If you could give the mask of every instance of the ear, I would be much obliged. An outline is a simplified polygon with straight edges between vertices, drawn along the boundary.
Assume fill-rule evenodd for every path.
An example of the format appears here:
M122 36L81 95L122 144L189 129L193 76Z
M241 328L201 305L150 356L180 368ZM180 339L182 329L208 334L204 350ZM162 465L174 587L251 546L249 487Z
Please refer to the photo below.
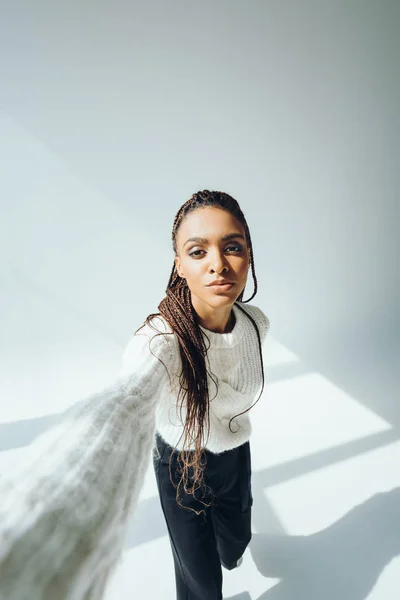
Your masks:
M184 276L182 272L181 273L180 261L179 256L175 256L174 262L175 260L175 266L179 276L183 278Z

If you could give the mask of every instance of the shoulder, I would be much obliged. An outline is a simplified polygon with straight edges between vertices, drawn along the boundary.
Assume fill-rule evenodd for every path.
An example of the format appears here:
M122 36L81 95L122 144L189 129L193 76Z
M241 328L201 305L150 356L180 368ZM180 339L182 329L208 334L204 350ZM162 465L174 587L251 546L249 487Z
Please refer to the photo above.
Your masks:
M160 343L168 343L167 340L173 337L173 331L169 324L163 316L159 314L154 314L148 322L144 322L136 331L134 335L139 336L145 336L148 338L159 338L165 341Z
M266 315L261 308L254 304L244 303L240 302L236 302L236 305L250 316L255 322L260 332L261 340L264 340L268 332L270 327L270 323L269 319Z
M159 315L155 316L147 323L142 324L138 329L134 331L126 344L123 350L121 375L129 374L135 366L137 367L142 366L146 363L154 363L155 359L159 364L161 360L168 367L173 359L175 343L175 337L171 328L164 318Z

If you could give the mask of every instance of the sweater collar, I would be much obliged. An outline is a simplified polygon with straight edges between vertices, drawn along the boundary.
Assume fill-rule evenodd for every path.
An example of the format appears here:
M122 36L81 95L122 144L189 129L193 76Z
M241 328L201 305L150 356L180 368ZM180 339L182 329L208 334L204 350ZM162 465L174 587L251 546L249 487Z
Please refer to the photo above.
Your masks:
M210 348L227 348L236 346L242 338L245 331L247 318L243 313L241 309L237 307L238 302L233 304L232 308L235 318L235 325L231 332L227 333L218 333L207 329L199 325L200 329L209 340L210 344ZM206 344L208 345L206 338Z

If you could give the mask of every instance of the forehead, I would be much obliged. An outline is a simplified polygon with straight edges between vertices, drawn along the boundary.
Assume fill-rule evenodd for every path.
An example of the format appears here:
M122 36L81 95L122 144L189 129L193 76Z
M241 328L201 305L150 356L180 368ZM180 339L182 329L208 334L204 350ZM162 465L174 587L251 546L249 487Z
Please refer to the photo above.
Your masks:
M210 240L222 238L224 235L236 232L244 234L245 232L244 228L239 220L227 211L216 207L206 207L196 209L188 214L180 225L177 235L177 243L183 243L188 237L202 237Z

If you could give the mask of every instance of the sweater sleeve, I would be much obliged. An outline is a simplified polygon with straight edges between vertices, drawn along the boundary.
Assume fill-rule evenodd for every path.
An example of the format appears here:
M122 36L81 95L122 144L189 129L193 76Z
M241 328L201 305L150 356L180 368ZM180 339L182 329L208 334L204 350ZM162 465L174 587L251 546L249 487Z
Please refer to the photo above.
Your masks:
M62 421L35 440L29 448L28 458L21 467L0 480L0 600L101 600L109 576L122 552L127 522L136 504L150 460L155 426L155 412L159 389L167 373L171 345L166 335L152 337L147 333L135 336L129 343L123 359L123 367L118 377L110 386L73 406L65 415Z

